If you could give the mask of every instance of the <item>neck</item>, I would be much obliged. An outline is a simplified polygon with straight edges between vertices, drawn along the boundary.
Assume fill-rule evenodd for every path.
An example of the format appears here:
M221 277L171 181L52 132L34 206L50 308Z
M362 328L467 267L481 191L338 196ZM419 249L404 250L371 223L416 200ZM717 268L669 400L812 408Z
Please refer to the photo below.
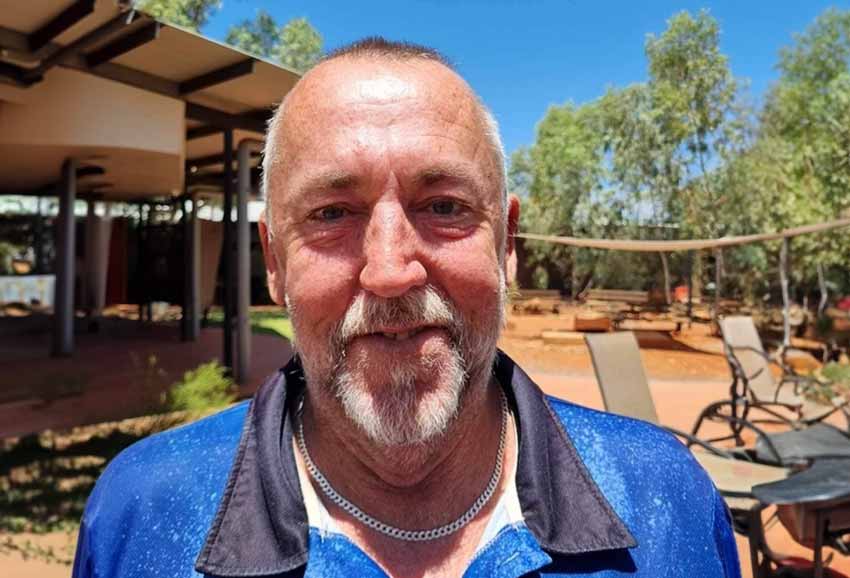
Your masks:
M501 425L501 402L498 383L480 380L471 384L464 395L458 415L444 434L428 443L405 446L386 446L375 444L350 422L336 399L308 388L303 416L304 434L312 459L338 492L362 509L383 522L406 529L424 529L451 522L468 509L483 490L493 472Z

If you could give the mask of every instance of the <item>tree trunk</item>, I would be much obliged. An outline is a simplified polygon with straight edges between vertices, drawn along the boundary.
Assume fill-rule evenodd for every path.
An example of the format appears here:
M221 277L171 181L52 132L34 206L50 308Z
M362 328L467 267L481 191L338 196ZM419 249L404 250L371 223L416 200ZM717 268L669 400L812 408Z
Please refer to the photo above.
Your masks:
M818 263L817 266L818 283L820 292L820 299L818 307L818 316L819 318L823 316L828 300L828 290L826 285L824 272L822 263Z
M701 303L702 299L703 280L702 279L704 268L703 252L699 250L694 251L692 266L692 293L694 302Z
M789 238L785 237L782 241L780 256L780 267L779 269L782 294L783 308L783 347L786 348L790 346L790 306L789 283L788 271L789 251Z
M669 268L666 253L662 252L659 252L662 264L664 279L664 289L665 301L668 306L672 303L671 295L670 278Z
M577 264L578 260L578 248L573 248L571 252L571 257L572 261L570 271L571 275L570 290L571 301L575 301L579 293L579 284Z
M714 249L715 259L715 284L714 307L714 318L717 319L720 313L720 308L721 290L723 262L722 253L722 249L718 248Z

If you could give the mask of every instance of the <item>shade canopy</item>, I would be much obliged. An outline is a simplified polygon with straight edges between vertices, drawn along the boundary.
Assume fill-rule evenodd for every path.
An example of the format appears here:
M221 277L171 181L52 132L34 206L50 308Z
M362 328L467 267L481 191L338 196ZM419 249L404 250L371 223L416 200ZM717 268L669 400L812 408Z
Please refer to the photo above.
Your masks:
M582 248L589 248L635 252L672 252L720 248L776 240L838 229L850 226L850 217L821 223L792 228L773 233L723 237L715 239L675 240L671 241L655 240L638 240L598 239L562 236L542 235L530 233L518 233L515 237L531 240L542 241Z

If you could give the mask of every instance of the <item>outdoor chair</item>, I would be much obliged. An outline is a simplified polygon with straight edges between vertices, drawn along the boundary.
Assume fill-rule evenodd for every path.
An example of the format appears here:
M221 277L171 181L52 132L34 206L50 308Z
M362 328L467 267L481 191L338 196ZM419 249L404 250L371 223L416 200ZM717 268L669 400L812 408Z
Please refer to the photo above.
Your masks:
M787 353L798 350L790 347L783 347L778 356L771 357L766 352L751 316L730 316L722 319L720 325L724 346L724 351L733 373L738 374L746 384L746 392L752 404L769 413L774 417L797 428L808 426L820 422L836 412L843 413L846 421L850 425L850 413L847 400L839 396L833 398L829 404L818 403L807 398L805 394L808 389L824 385L815 378L797 374L786 361ZM776 410L788 410L796 416L790 420ZM781 376L777 379L771 370L771 366L781 369Z
M727 317L721 321L725 354L733 376L729 398L708 405L697 418L690 435L698 436L705 421L722 421L730 426L730 435L705 440L713 443L733 438L739 447L745 444L742 434L745 430L760 431L754 450L756 459L761 462L787 466L807 463L816 458L850 458L850 436L844 431L822 421L836 412L842 412L849 423L847 403L837 400L830 407L810 401L800 392L813 383L808 377L795 375L787 366L781 379L776 380L770 368L775 361L766 355L752 319L748 317ZM765 433L756 426L765 423L782 426L785 431Z
M586 334L585 339L590 351L595 373L599 384L606 411L639 419L660 425L655 409L644 370L636 338L632 332L624 331L611 333ZM713 444L713 440L705 440L692 433L687 433L664 426L663 427L685 441L688 446L697 445L710 453L724 457L735 457L753 461L753 456L743 449L720 450ZM757 426L738 416L719 415L717 418L731 423L738 427L750 429L758 438L765 438L766 451L771 452L773 446L771 440L767 439L768 434ZM777 451L771 454L771 461L777 463L782 461Z
M793 485L775 486L797 478L789 468L753 462L747 452L719 448L695 436L665 426L661 426L685 441L688 446L700 446L692 454L708 474L720 492L731 512L735 530L748 537L752 568L756 578L771 576L771 565L782 567L785 558L771 550L765 541L761 512L767 504L778 504L780 519L784 525L783 512L788 520L805 519L809 524L805 527L809 532L812 509L807 510L793 501L779 504L775 495L777 491L785 491L784 498L789 495L789 487L794 489L800 504L817 505L822 513L833 514L830 506L835 506L840 518L843 514L845 504L840 501L827 502L818 499L825 495L834 500L841 492L835 488L840 484L834 474L844 466L837 459L828 474L817 474L824 471L824 466ZM660 426L635 337L631 332L585 334L605 408L610 412L647 421ZM805 531L791 533L801 544L807 544ZM754 493L754 488L762 488L764 493L771 501L760 500ZM759 437L765 435L758 427L748 424ZM815 549L815 562L822 561L821 550ZM821 536L828 536L837 547L839 542L827 532ZM844 480L850 477L850 460L845 460L848 473ZM811 546L823 546L823 540ZM818 521L823 524L824 517Z

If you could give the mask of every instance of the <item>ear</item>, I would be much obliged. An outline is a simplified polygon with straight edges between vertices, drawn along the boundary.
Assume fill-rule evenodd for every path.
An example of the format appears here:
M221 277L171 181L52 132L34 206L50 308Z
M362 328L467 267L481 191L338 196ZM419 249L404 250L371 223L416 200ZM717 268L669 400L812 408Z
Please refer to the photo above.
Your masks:
M520 203L519 199L516 195L510 194L507 200L508 205L507 210L507 225L504 263L506 280L509 285L515 280L517 264L516 265L515 244L515 236L518 230L518 226L520 214Z
M273 245L273 239L271 238L269 228L267 224L265 209L260 214L258 221L258 228L265 264L268 288L270 296L274 303L281 306L285 306L285 280L284 265L278 257Z

